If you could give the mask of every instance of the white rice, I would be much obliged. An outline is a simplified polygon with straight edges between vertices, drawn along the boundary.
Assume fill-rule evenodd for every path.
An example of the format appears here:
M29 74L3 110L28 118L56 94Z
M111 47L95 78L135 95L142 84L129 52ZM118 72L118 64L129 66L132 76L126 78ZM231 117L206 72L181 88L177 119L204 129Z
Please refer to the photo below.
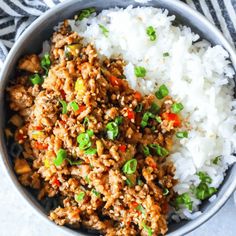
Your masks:
M175 140L175 145L171 157L176 167L175 178L180 180L174 190L179 194L188 192L193 202L193 210L197 211L201 202L190 192L190 186L198 186L200 181L196 173L200 171L206 172L212 179L211 187L218 188L224 178L225 172L230 165L235 162L236 158L232 155L236 148L236 135L235 131L236 119L236 102L233 97L233 80L234 72L229 64L228 53L220 46L211 46L206 40L198 41L200 37L185 26L172 26L176 16L169 16L168 11L149 7L133 8L131 6L126 9L115 9L105 10L95 17L95 13L89 18L78 22L70 21L72 28L84 37L84 42L93 42L100 55L108 57L122 57L127 63L125 70L126 77L132 87L146 94L155 92L159 84L166 84L175 100L180 102L184 105L183 116L188 119L190 128L189 138ZM134 66L142 66L146 68L147 73L145 78L136 78L134 71ZM153 26L157 33L157 41L150 41L146 33L147 26ZM181 217L196 218L201 212L191 213L185 209L181 209L177 212ZM98 24L105 26L109 31L108 37L104 36ZM211 160L222 154L219 164L213 164ZM162 57L165 52L169 53L170 57Z

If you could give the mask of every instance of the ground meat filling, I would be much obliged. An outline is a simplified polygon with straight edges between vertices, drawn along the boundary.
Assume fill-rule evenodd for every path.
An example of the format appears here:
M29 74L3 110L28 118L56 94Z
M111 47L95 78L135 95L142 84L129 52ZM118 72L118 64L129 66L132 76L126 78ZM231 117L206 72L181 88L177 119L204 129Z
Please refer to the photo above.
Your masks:
M172 138L178 125L176 120L171 121L166 118L174 101L168 96L160 101L153 95L144 96L130 88L123 74L123 67L126 63L121 59L99 59L96 51L92 44L83 45L78 34L68 30L67 23L51 38L50 68L45 74L40 58L36 55L27 55L19 61L19 75L14 83L8 87L9 105L17 117L15 123L14 137L16 142L22 146L22 153L15 158L15 170L22 184L38 190L38 199L42 200L48 197L59 196L60 204L50 212L50 218L60 225L66 224L95 229L107 235L158 235L167 233L167 217L169 202L174 198L173 186L177 183L174 179L174 167L168 159L168 155L172 147ZM36 73L43 78L43 83L31 85L29 78Z

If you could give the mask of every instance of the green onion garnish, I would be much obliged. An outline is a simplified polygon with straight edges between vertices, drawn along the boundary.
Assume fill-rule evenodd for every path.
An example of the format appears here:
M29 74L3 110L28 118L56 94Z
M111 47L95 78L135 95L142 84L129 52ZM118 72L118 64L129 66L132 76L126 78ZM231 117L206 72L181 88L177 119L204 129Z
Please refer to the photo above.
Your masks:
M114 140L118 135L119 133L118 124L115 122L109 122L106 126L107 131L107 135L108 139Z
M181 139L182 138L188 138L188 132L186 131L181 131L176 133L176 137Z
M160 116L156 116L155 118L158 123L161 123L162 121L161 117Z
M81 134L77 136L77 141L79 144L79 148L82 150L88 149L91 145L90 137L88 133L86 131L85 133L81 133Z
M56 159L53 160L55 161L53 161L56 166L60 166L67 157L67 154L65 150L63 149L59 149L59 151L57 153Z
M29 79L33 85L40 84L42 84L44 80L43 79L39 74L33 74L35 75L31 75L29 78Z
M143 181L139 178L138 178L137 183L140 187L141 186L143 185Z
M93 155L97 153L97 149L93 148L88 148L90 149L85 150L85 154L88 155Z
M152 229L146 225L144 221L142 222L142 226L144 229L148 234L148 236L152 236L153 232L152 234Z
M108 37L109 33L109 30L103 26L104 25L99 24L99 28L100 28L102 32L105 37Z
M75 20L79 20L80 21L84 19L84 18L88 18L92 13L96 12L96 9L92 7L90 8L89 8L81 10L81 11L79 15L75 17Z
M156 32L153 26L150 26L146 28L146 33L149 37L150 41L155 41L156 39Z
M78 104L74 101L73 101L69 103L69 106L71 106L74 112L75 111L79 110L79 108Z
M123 120L123 117L121 116L119 116L115 118L115 123L118 125L122 124Z
M147 126L148 124L149 118L155 118L155 116L150 112L145 112L142 118L141 123L141 127L143 128Z
M62 114L66 114L67 112L67 103L63 100L58 101L61 103L62 107Z
M181 112L179 111L183 110L184 106L183 107L182 103L174 103L173 105L172 103L171 109L172 113L176 113L174 114Z
M97 191L95 190L97 189L92 189L91 191L95 196L100 197L100 193Z
M155 94L158 99L162 99L169 94L169 91L165 84L162 84L159 88L157 92Z
M195 191L195 196L196 194L197 199L203 200L210 197L211 196L217 191L217 189L213 187L209 187L206 183L201 182L198 187L197 187Z
M163 195L165 196L169 194L169 190L166 188L164 189L163 190Z
M188 193L184 193L176 197L175 202L177 206L181 205L185 205L191 212L192 210L192 206L193 202L192 202L190 197Z
M85 179L86 183L88 183L89 185L90 181L90 180L88 176L86 176Z
M197 175L198 175L200 180L201 180L201 182L209 184L213 183L212 182L212 180L209 175L205 172L198 172Z
M89 121L89 118L87 117L85 117L83 123L83 125L88 125Z
M137 166L137 161L136 159L132 159L128 161L127 161L123 167L122 169L125 174L131 174L135 173Z
M212 162L214 163L212 164L218 165L219 161L221 160L221 156L218 156L214 158Z
M69 162L70 165L80 165L80 164L84 162L81 160L76 160L74 161L68 158L65 159Z
M154 114L157 114L159 112L160 108L156 103L152 103L151 105L150 112Z
M136 208L136 210L140 211L144 216L146 213L145 209L144 208L140 203Z
M148 146L143 146L143 152L145 156L150 156L150 151Z
M141 102L140 105L139 103L135 109L135 112L141 112L143 108L143 104Z
M128 177L126 179L126 184L130 187L132 187L134 185Z
M155 150L156 150L157 155L163 157L167 156L169 153L170 152L166 149L157 144L149 144L149 147L154 149Z
M85 196L85 192L80 192L79 194L75 195L75 200L78 201L82 201L83 200Z
M51 64L49 53L46 53L42 58L40 63L42 68L45 70L46 74L48 74L48 71Z
M145 68L141 66L138 66L134 68L134 70L136 77L145 77L146 73L146 69Z
M163 52L163 57L167 57L171 55L167 52L165 52L164 54Z

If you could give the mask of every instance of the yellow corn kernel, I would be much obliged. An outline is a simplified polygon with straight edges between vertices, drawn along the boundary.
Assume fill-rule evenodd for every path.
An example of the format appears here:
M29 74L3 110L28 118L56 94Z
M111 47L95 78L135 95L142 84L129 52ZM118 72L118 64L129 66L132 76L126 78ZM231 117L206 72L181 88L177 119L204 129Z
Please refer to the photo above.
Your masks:
M32 138L36 140L40 138L43 138L44 136L44 132L42 131L33 131L32 134Z
M45 159L44 162L44 166L47 168L51 167L50 166L50 161L47 159Z
M78 95L83 95L85 93L86 87L85 87L83 79L79 78L78 78L75 84L75 91L79 92L78 93Z

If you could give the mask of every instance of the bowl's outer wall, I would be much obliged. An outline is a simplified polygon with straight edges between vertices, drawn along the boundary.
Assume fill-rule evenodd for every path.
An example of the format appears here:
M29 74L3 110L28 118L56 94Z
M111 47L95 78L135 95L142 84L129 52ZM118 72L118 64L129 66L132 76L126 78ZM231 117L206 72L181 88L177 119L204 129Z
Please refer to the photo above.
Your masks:
M30 53L39 53L42 48L42 42L49 39L49 38L53 32L53 27L63 20L63 19L70 18L80 10L89 7L95 7L99 10L105 9L117 6L120 7L126 7L129 5L138 6L139 4L132 0L115 0L111 1L97 0L73 0L71 1L67 1L53 9L47 12L33 23L19 39L9 54L1 73L0 90L0 111L2 115L6 109L4 107L4 94L6 85L10 79L14 79L14 71L18 60L22 55ZM210 41L213 45L218 44L223 45L228 51L231 57L232 63L236 69L236 56L234 50L220 33L220 32L198 13L194 11L184 4L175 0L153 0L145 4L145 6L151 6L165 8L169 10L170 14L175 14L180 22L189 26L202 37ZM226 201L236 186L236 166L233 166L228 172L223 184L218 193L217 200L210 204L206 201L201 208L204 214L198 218L192 221L175 224L171 224L169 228L169 235L176 236L183 235L188 232L197 227L204 222L218 210ZM2 158L2 160L11 179L21 194L36 210L40 214L46 219L46 217L41 206L24 188L20 186L14 173L9 155L7 153L3 132L4 126L4 114L0 118L0 123L1 127L0 131ZM84 235L82 232L82 234L63 227L63 230L78 235Z

